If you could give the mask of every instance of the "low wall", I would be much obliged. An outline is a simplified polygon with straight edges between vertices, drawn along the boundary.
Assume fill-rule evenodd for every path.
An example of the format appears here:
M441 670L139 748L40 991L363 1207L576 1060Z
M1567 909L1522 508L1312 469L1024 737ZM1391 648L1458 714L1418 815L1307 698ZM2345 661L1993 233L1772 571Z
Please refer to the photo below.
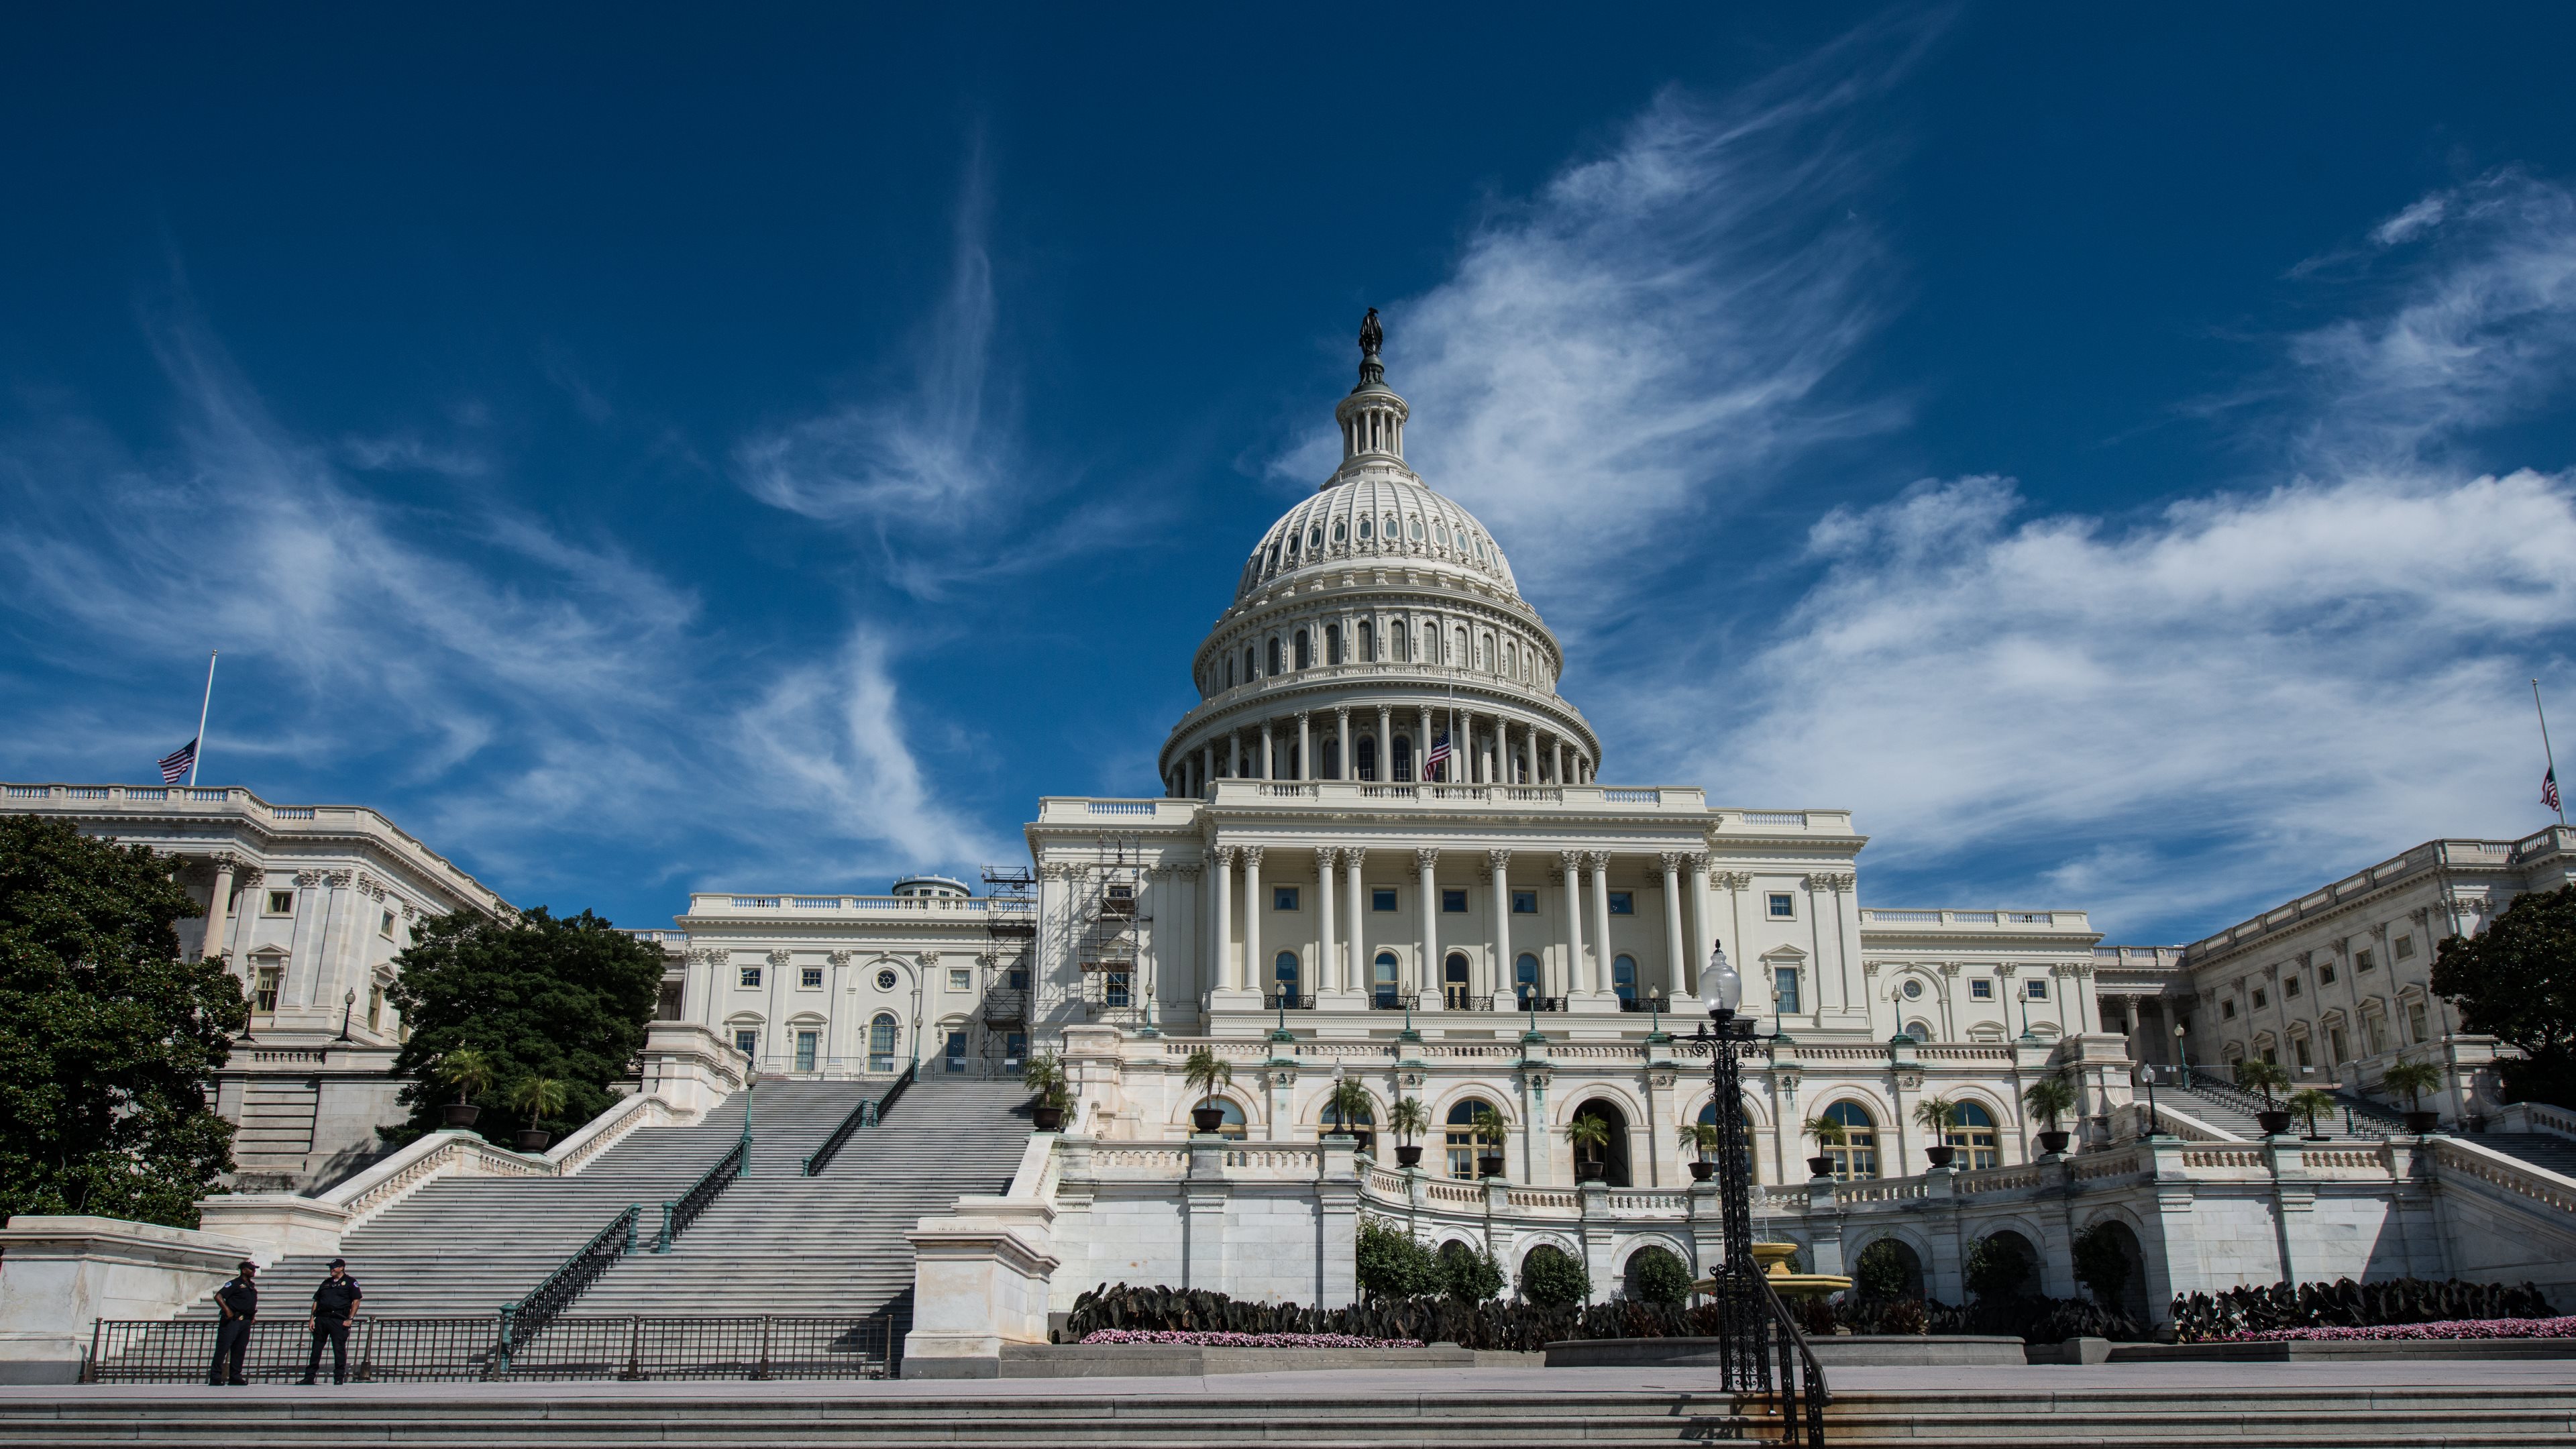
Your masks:
M1010 1378L1061 1378L1216 1375L1279 1371L1346 1372L1398 1369L1456 1369L1503 1366L1483 1360L1496 1357L1522 1363L1539 1359L1539 1354L1483 1354L1451 1344L1411 1348L1327 1349L1260 1349L1157 1345L1033 1345L1006 1346L1000 1353L1000 1376Z
M231 1276L251 1251L247 1244L220 1234L98 1217L20 1215L0 1228L0 1383L75 1383L98 1320L169 1318L180 1306L200 1300Z

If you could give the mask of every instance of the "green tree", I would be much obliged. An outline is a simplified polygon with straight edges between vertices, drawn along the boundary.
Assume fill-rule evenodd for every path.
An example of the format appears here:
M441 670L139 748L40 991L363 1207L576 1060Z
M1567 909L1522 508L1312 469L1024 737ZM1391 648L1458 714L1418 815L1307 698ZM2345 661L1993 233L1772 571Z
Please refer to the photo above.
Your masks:
M2074 1277L2089 1290L2096 1301L2108 1305L2117 1305L2132 1270L2118 1232L2107 1219L2077 1233L2072 1245Z
M1365 1219L1356 1233L1356 1274L1359 1287L1369 1295L1387 1298L1406 1298L1442 1292L1449 1278L1441 1258L1402 1229Z
M1909 1297L1914 1282L1902 1249L1890 1239L1881 1239L1866 1246L1855 1260L1853 1274L1858 1291L1865 1297L1877 1299L1895 1299Z
M2335 1098L2327 1092L2312 1088L2306 1088L2293 1093L2285 1104L2289 1111L2306 1121L2310 1137L2317 1135L2317 1123L2321 1114L2330 1117L2338 1105Z
M1692 1278L1684 1262L1668 1249L1651 1245L1639 1250L1631 1261L1635 1296L1647 1302L1667 1304L1681 1304L1688 1300Z
M228 1058L231 1035L247 1024L249 1009L239 984L216 960L180 960L176 921L203 913L174 878L175 862L150 850L86 837L67 823L20 815L0 819L0 1214L87 1214L194 1227L197 1202L231 1166L232 1126L214 1113L202 1085Z
M2233 1070L2234 1083L2239 1089L2260 1090L2267 1110L2274 1108L2274 1090L2287 1087L2289 1080L2287 1072L2276 1063L2267 1059L2255 1057L2235 1063Z
M1446 1290L1450 1296L1469 1303L1482 1303L1499 1295L1505 1287L1505 1278L1500 1265L1490 1252L1471 1249L1463 1243L1453 1240L1443 1244L1438 1254Z
M1523 1260L1520 1287L1522 1296L1530 1302L1542 1306L1562 1306L1587 1303L1591 1295L1591 1284L1587 1268L1581 1261L1553 1246L1543 1244L1533 1248Z
M2405 1096L2410 1111L2419 1111L2423 1094L2440 1090L2444 1084L2442 1071L2428 1062L2417 1060L2402 1060L2385 1069L2379 1084L2380 1091Z
M1972 1242L1962 1264L1963 1285L1981 1300L2010 1298L2023 1295L2030 1290L2033 1266L2020 1250L2010 1242L1997 1236L1988 1236Z
M2022 1094L2022 1102L2026 1109L2046 1122L2048 1131L2059 1131L2061 1118L2077 1109L2080 1099L2075 1087L2060 1076L2053 1075L2035 1080Z
M2521 1059L2498 1061L2508 1097L2576 1108L2576 884L2519 896L2478 937L2448 937L2438 948L2431 978L2432 989L2453 1001L2465 1031L2492 1035L2516 1048Z
M663 968L660 952L589 912L557 919L540 906L506 922L468 911L430 919L396 962L399 974L390 996L412 1029L395 1062L395 1072L418 1079L400 1095L411 1111L407 1123L384 1134L405 1142L440 1125L441 1070L453 1053L467 1048L482 1055L493 1081L547 1078L563 1087L563 1104L553 1115L570 1131L596 1116L614 1101L609 1086L625 1077L657 1004ZM534 1123L535 1112L514 1102L497 1112L488 1105L476 1128L499 1142Z

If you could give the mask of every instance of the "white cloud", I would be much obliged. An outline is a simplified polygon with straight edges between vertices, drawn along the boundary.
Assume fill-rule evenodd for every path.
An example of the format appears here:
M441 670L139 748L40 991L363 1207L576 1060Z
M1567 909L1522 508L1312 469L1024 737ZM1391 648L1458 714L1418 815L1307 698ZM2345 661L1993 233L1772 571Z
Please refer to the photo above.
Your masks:
M1420 298L1387 307L1389 380L1415 405L1410 458L1432 484L1472 507L1510 546L1524 588L1548 597L1560 628L1615 611L1624 596L1602 586L1613 562L1633 583L1641 544L1693 515L1760 492L1780 459L1829 439L1880 431L1901 419L1900 408L1835 401L1824 384L1873 331L1885 310L1890 257L1857 207L1888 159L1885 135L1864 130L1857 109L1892 85L1939 27L1937 16L1866 30L1712 104L1667 91L1631 122L1606 153L1569 165L1526 202L1502 208L1470 232L1452 277ZM1326 431L1274 462L1272 473L1309 485L1337 461L1338 446Z

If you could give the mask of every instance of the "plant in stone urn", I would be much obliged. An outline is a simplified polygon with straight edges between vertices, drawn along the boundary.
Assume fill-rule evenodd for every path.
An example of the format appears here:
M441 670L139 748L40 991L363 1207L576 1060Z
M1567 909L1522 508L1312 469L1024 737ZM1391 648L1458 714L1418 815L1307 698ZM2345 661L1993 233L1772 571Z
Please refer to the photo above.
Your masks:
M1504 1146L1507 1126L1501 1117L1489 1108L1480 1106L1475 1109L1469 1124L1471 1138L1479 1149L1476 1158L1477 1171L1480 1178L1497 1178L1504 1175L1505 1165Z
M1430 1127L1428 1111L1418 1098L1404 1097L1398 1100L1390 1110L1389 1128L1398 1136L1397 1157L1400 1168L1409 1169L1418 1167L1423 1151L1417 1140Z
M1577 1154L1577 1181L1601 1181L1606 1177L1607 1165L1603 1156L1611 1140L1611 1127L1607 1120L1597 1116L1581 1115L1568 1122L1564 1135Z
M2437 1130L2439 1113L2423 1111L2420 1105L2423 1094L2440 1090L2444 1084L2442 1071L2426 1061L2402 1060L2386 1069L2380 1081L2381 1091L2405 1095L2408 1104L2405 1121L2407 1131L2420 1136Z
M443 1123L447 1128L472 1128L481 1109L472 1103L472 1097L490 1089L493 1084L494 1072L490 1059L482 1052L473 1048L460 1048L447 1053L434 1068L437 1078L458 1091L457 1101L444 1107Z
M2077 1089L2061 1075L2052 1075L2033 1082L2021 1095L2024 1108L2047 1123L2047 1128L2037 1135L2043 1154L2062 1154L2069 1144L2069 1134L2060 1127L2061 1119L2079 1105Z
M2274 1091L2288 1085L2288 1075L2278 1064L2263 1058L2249 1058L2235 1064L2233 1071L2235 1085L2240 1089L2260 1091L2265 1107L2256 1114L2258 1123L2266 1136L2279 1135L2287 1131L2291 1114L2275 1106Z
M1065 1075L1059 1058L1053 1052L1032 1055L1023 1066L1022 1083L1036 1095L1032 1110L1033 1125L1036 1131L1052 1132L1061 1130L1070 1098Z
M2318 1130L2319 1114L2331 1114L2336 1105L2335 1098L2327 1092L2308 1087L2295 1093L2287 1101L2286 1106L2291 1113L2305 1119L2308 1128L2307 1139L2314 1141L2325 1140Z
M1698 1156L1688 1166L1695 1181L1708 1181L1713 1177L1716 1165L1711 1156L1724 1146L1724 1130L1715 1122L1692 1122L1681 1125L1679 1136L1682 1145L1695 1151Z
M564 1110L568 1095L565 1083L557 1079L531 1074L514 1082L507 1095L507 1105L525 1115L528 1124L516 1134L515 1145L522 1152L543 1152L550 1144L553 1133L544 1123Z
M1219 1089L1232 1083L1231 1063L1210 1050L1203 1048L1193 1052L1186 1061L1184 1069L1185 1084L1196 1096L1197 1102L1190 1113L1195 1134L1213 1134L1220 1132L1224 1121L1224 1109L1213 1101Z
M1954 1159L1956 1149L1947 1142L1947 1133L1958 1124L1959 1106L1954 1100L1936 1096L1923 1099L1916 1105L1913 1119L1930 1134L1933 1143L1926 1148L1927 1161L1934 1168L1948 1167Z
M1371 1135L1367 1127L1373 1120L1373 1106L1365 1087L1356 1079L1344 1077L1335 1081L1327 1096L1325 1105L1332 1130L1359 1138L1361 1151L1369 1151Z
M1805 1120L1801 1125L1803 1133L1814 1138L1820 1148L1838 1147L1847 1144L1848 1136L1842 1123L1828 1116L1817 1116ZM1835 1159L1828 1153L1821 1152L1807 1160L1813 1177L1829 1177L1835 1175Z

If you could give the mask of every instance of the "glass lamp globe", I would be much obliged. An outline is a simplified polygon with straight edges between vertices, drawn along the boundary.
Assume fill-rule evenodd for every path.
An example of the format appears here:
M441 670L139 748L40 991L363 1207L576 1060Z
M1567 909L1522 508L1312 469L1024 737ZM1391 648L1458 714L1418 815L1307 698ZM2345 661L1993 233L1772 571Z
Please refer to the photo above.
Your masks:
M1699 978L1699 993L1703 1008L1714 1014L1720 1012L1733 1013L1741 1002L1742 980L1719 943L1714 944L1711 955Z

